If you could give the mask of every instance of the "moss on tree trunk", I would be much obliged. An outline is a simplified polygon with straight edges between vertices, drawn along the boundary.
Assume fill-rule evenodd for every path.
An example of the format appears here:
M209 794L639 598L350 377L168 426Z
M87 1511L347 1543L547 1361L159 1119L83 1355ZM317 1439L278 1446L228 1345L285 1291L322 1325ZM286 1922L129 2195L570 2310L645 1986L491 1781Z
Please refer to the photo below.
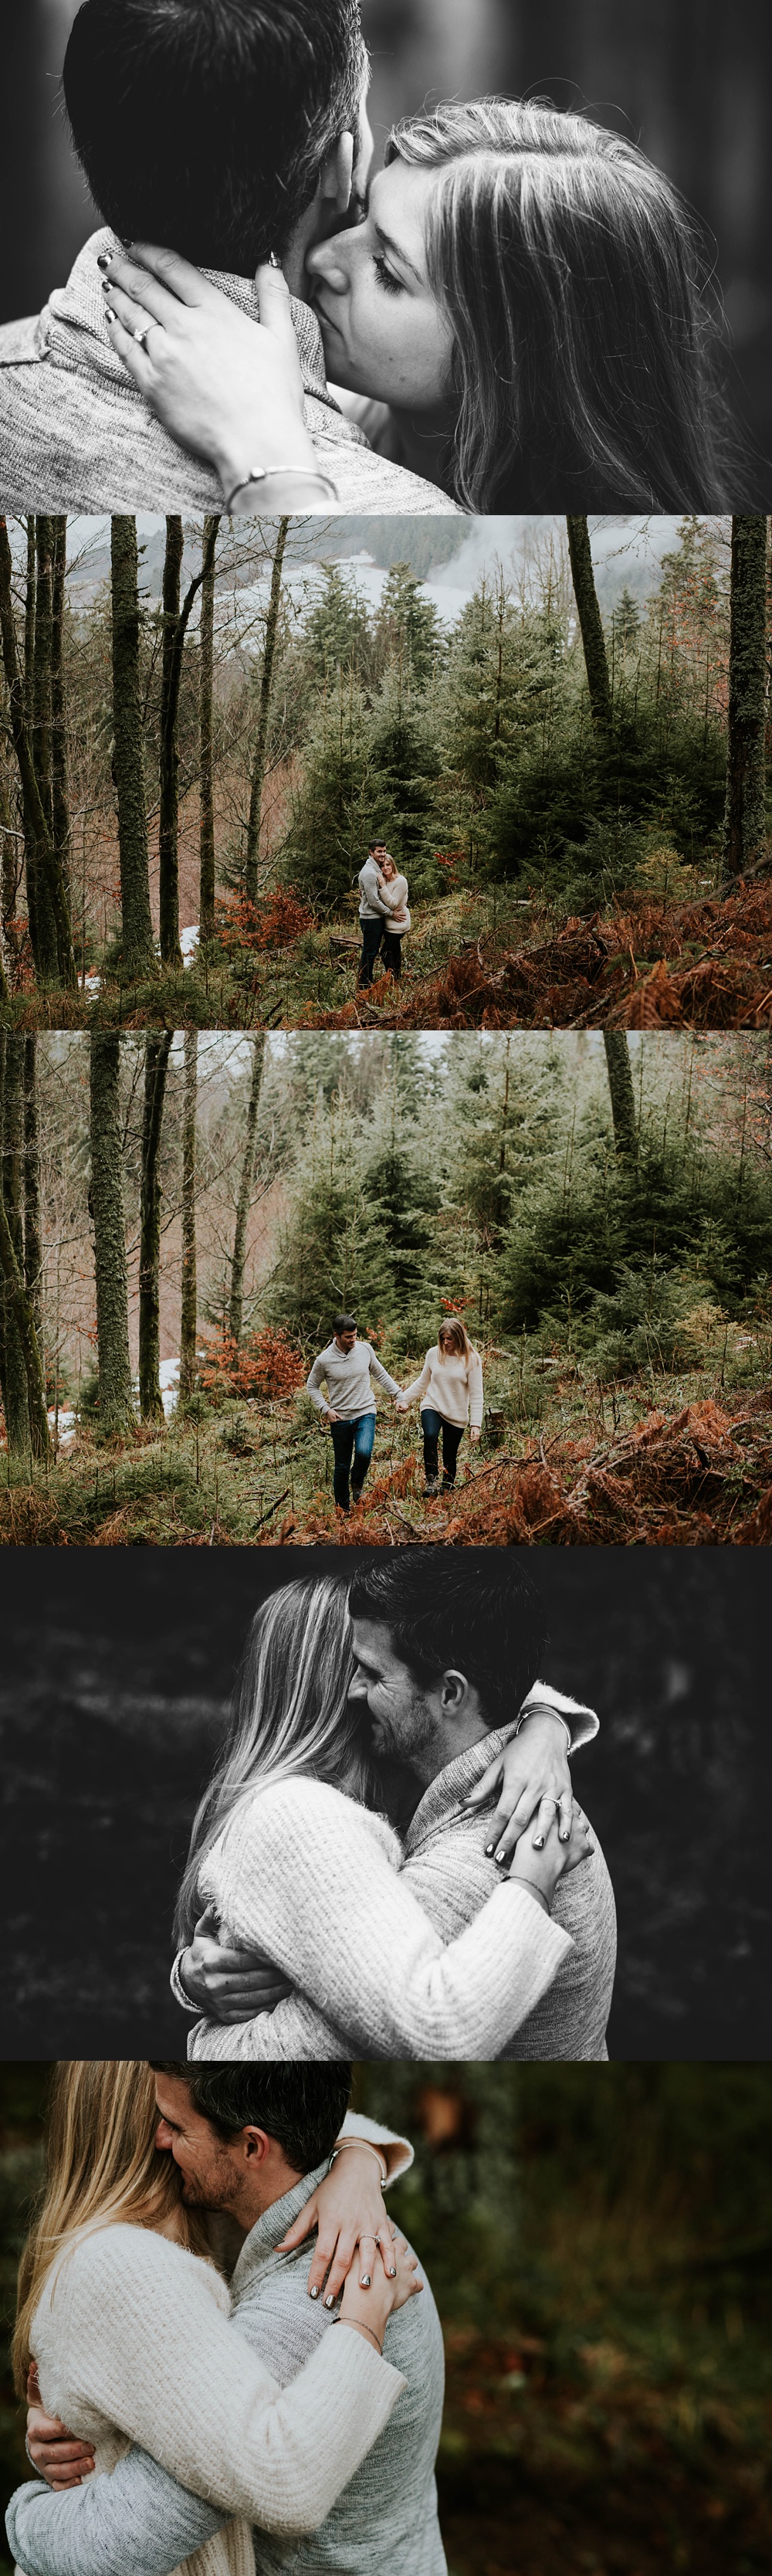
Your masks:
M129 979L143 979L155 964L149 888L148 846L139 663L140 625L136 523L133 517L113 516L111 526L112 669L113 693L113 776L117 806L122 916L123 967Z
M612 709L611 687L605 639L595 584L587 516L567 516L567 529L572 576L586 669L592 723L598 733L606 735L611 725Z
M220 522L219 517L207 516L204 523L202 588L200 630L200 890L199 913L201 945L211 940L214 934L215 890L214 793L213 757L213 713L215 549Z
M189 1401L194 1391L196 1376L197 1274L196 1219L196 1144L198 1032L194 1029L185 1031L184 1052L181 1322L180 1341L180 1396L182 1401Z
M767 518L758 516L736 516L732 518L730 644L727 770L723 863L726 878L737 878L762 861L766 850L765 749L767 630L766 626Z
M249 901L256 902L258 888L258 870L263 798L268 749L268 738L281 593L282 570L289 520L286 515L279 520L265 634L258 725L253 758L245 867L245 891Z
M180 635L180 583L183 554L183 522L180 516L167 516L163 579L163 625L159 776L159 918L161 961L178 968L182 963L179 936L179 773L178 720L182 646Z
M240 1344L243 1330L243 1302L246 1247L246 1235L254 1172L256 1132L265 1044L264 1034L252 1039L252 1068L244 1150L238 1199L231 1270L231 1281L229 1305L229 1329L235 1341Z
M624 1030L602 1032L606 1059L616 1152L619 1158L636 1159L638 1149L638 1133L628 1039Z
M92 1033L89 1043L90 1092L91 1207L94 1231L99 1383L99 1430L105 1439L125 1432L134 1420L128 1330L128 1300L124 1213L121 1174L121 1135L119 1101L120 1041L116 1033Z
M23 1042L23 1115L24 1137L23 1173L24 1187L24 1281L31 1303L36 1330L40 1335L42 1315L43 1255L40 1204L40 1171L37 1102L37 1040L35 1034L27 1034Z
M161 1195L159 1161L166 1079L173 1033L149 1031L145 1043L145 1071L140 1204L139 1335L139 1378L140 1410L143 1421L164 1417L159 1375L159 1284Z
M20 667L16 633L12 579L12 561L5 518L0 516L0 635L8 695L9 728L21 785L25 843L29 931L38 979L44 983L75 986L76 972L68 901L60 859L55 847L47 808L48 792L44 779L42 794L36 765L34 720L36 707L35 649L31 674ZM48 683L50 691L50 653L47 660Z

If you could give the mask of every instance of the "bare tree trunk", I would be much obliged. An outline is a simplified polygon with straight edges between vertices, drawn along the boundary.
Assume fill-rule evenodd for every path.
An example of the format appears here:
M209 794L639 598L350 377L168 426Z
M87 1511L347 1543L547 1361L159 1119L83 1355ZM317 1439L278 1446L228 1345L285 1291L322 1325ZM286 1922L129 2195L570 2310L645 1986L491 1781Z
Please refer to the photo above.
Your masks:
M33 708L33 676L37 564L36 521L33 513L26 520L27 544L24 632L23 703L25 721L31 731ZM29 935L37 972L38 940L35 865L35 844L25 800L23 806L25 845L25 870Z
M155 962L149 888L148 846L139 664L139 612L136 522L133 517L113 516L111 527L112 662L113 694L113 777L117 803L121 893L123 966L130 979L141 979L154 970Z
M766 850L765 770L767 518L758 516L736 516L732 518L730 646L727 773L723 860L724 876L735 879L763 860Z
M160 867L160 940L162 961L177 966L182 963L179 939L178 800L179 747L178 742L179 708L185 640L193 604L213 562L218 521L208 521L209 537L205 537L200 570L191 582L180 608L180 580L183 552L183 520L168 517L163 596L164 616L161 710L159 850Z
M99 1032L90 1036L90 1135L91 1169L90 1204L94 1228L99 1384L99 1432L104 1439L125 1434L134 1419L128 1329L128 1297L124 1213L121 1174L121 1133L119 1095L120 1039L117 1034Z
M179 769L178 720L182 649L180 638L180 583L184 541L182 517L167 515L163 581L163 625L159 783L159 919L162 962L179 968L182 962L179 935Z
M267 761L268 737L281 592L282 568L289 522L289 516L283 516L279 522L265 635L258 727L253 760L246 852L245 891L249 901L256 901L258 887L258 868L263 796Z
M243 1300L247 1226L254 1174L256 1132L265 1044L265 1035L261 1034L252 1039L252 1071L244 1151L238 1199L231 1270L231 1282L229 1304L229 1330L235 1341L240 1345L243 1326Z
M638 1135L632 1075L627 1034L622 1031L603 1031L613 1122L615 1149L618 1157L635 1161L638 1151Z
M180 1399L188 1402L194 1391L197 1369L196 1153L198 1035L196 1028L185 1031L184 1042L185 1083L184 1089L183 1134L181 1330L180 1337Z
M13 604L12 561L5 518L0 516L0 629L4 667L8 689L10 731L21 784L27 856L32 859L32 907L29 911L30 883L28 875L28 917L37 973L41 981L75 986L76 972L68 905L61 865L55 850L36 771L32 733L26 710L26 679L20 671Z
M214 780L213 771L213 718L215 549L220 522L219 517L207 516L204 523L203 550L205 569L202 582L200 637L200 899L199 907L201 946L213 938L215 910Z
M58 516L51 519L53 576L52 583L51 667L51 784L53 839L59 858L68 899L70 894L71 856L68 762L67 715L64 675L64 633L67 518Z
M160 1225L161 1198L159 1159L166 1080L173 1033L148 1031L145 1044L145 1070L140 1213L139 1326L139 1377L140 1411L143 1420L164 1418L159 1376L159 1313Z
M572 576L586 669L592 723L597 733L606 734L611 724L612 710L611 688L605 640L594 578L587 515L567 516L567 529Z
M3 1373L3 1394L8 1445L11 1452L45 1458L50 1450L44 1379L31 1299L25 1288L21 1185L23 1125L23 1037L8 1033L0 1041L2 1052L2 1080L0 1084L0 1121L3 1147L0 1195L0 1351Z
M34 1034L27 1034L23 1040L24 1194L24 1282L30 1301L37 1334L40 1339L42 1325L43 1255L40 1204L40 1169L37 1106L37 1041Z

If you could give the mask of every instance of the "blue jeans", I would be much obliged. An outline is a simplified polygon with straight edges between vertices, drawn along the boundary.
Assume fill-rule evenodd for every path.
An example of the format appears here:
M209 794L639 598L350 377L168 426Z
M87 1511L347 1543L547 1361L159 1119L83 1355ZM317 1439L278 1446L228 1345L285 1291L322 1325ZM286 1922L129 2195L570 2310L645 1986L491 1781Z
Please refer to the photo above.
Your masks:
M349 1471L354 1501L359 1500L372 1454L376 1425L376 1415L374 1409L351 1419L339 1419L330 1425L335 1463L333 1485L335 1503L346 1512L349 1508Z
M438 1444L441 1433L443 1460L443 1481L445 1486L452 1485L455 1481L458 1450L463 1436L463 1426L452 1425L437 1412L430 1408L421 1408L421 1422L423 1435L424 1467L427 1480L434 1480L438 1473Z

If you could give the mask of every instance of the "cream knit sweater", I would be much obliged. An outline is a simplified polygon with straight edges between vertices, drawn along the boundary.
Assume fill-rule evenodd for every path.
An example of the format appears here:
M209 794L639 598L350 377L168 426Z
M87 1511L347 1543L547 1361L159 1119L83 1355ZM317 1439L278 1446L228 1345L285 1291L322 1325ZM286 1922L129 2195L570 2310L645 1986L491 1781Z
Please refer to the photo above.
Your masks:
M455 1426L481 1427L483 1415L483 1379L481 1358L473 1348L468 1356L441 1354L437 1344L427 1351L421 1375L405 1390L398 1411L420 1398L421 1410L430 1409Z
M354 2042L367 2058L410 2057L485 2059L495 2056L544 1994L572 1947L571 1939L514 1879L499 1885L458 1939L445 1943L401 1876L402 1848L389 1823L325 1783L302 1776L252 1791L229 1820L201 1868L200 1888L238 1939L266 1951L299 1991L293 1996L293 2055L345 2056ZM249 2043L242 2053L239 2027L198 2024L190 2047L194 2057L277 2055L270 2014L248 2025Z
M317 2528L387 2422L406 2381L364 2338L346 2329L327 2335L295 2379L282 2391L229 2318L229 2291L215 2267L151 2230L118 2222L80 2233L52 2268L34 2319L32 2339L44 2405L75 2433L96 2443L96 2474L109 2472L132 2442L140 2445L184 2485L237 2518L197 2551L176 2576L255 2576L250 2523L292 2538Z

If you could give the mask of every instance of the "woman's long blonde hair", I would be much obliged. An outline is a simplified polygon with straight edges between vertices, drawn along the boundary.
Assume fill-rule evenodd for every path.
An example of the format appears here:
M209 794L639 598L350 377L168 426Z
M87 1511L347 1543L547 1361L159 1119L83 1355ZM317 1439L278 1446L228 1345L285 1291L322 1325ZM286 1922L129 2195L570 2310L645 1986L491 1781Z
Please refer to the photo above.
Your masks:
M439 1328L437 1337L438 1349L442 1350L443 1343L448 1344L457 1354L468 1362L473 1353L473 1347L464 1323L460 1316L453 1315L444 1319Z
M488 98L444 105L394 128L384 158L436 170L438 182L426 236L430 282L454 329L452 381L457 410L448 471L456 500L476 513L517 509L721 510L749 505L750 468L730 419L721 381L723 319L697 222L675 189L634 144L581 114L556 110L549 101Z
M31 2357L31 2328L47 2275L68 2240L85 2227L117 2220L156 2229L176 2218L179 2240L200 2252L204 2246L202 2222L183 2208L179 2171L172 2156L154 2145L158 2121L153 2074L147 2062L133 2061L61 2061L55 2069L48 2110L46 2142L46 2178L43 2195L26 2242L19 2267L17 2317L12 2348L14 2378L18 2394L24 2399Z
M199 1884L202 1862L235 1809L257 1788L301 1774L323 1780L364 1801L372 1781L359 1712L348 1704L348 1692L354 1664L347 1587L339 1577L313 1577L283 1586L270 1597L253 1618L241 1672L230 1735L195 1817L175 1918L175 1935L179 1946L188 1946L201 1906Z

